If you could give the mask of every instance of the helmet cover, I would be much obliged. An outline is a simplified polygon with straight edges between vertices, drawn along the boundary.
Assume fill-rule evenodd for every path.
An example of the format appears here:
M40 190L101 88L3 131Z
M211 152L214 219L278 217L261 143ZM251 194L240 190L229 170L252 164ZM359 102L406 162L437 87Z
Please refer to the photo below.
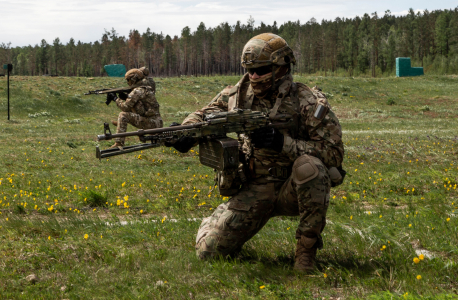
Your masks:
M125 75L125 79L126 79L129 86L133 85L145 78L145 77L149 75L149 70L145 67L143 67L139 69L132 69L128 71Z
M243 50L241 60L242 66L245 68L256 68L273 64L280 66L286 65L292 63L295 65L296 61L292 50L284 39L279 36L272 33L264 33L254 37L248 41Z

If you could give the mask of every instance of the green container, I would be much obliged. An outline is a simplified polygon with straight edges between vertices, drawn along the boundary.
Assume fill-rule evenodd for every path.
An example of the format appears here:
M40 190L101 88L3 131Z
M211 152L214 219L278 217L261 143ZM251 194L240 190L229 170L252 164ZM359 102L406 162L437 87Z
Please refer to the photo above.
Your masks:
M422 67L418 67L412 68L411 65L411 58L399 57L397 58L396 59L396 76L398 77L415 76L419 76L424 75L424 71Z
M124 77L126 73L126 67L122 64L113 64L111 65L105 65L104 68L107 73L109 77Z

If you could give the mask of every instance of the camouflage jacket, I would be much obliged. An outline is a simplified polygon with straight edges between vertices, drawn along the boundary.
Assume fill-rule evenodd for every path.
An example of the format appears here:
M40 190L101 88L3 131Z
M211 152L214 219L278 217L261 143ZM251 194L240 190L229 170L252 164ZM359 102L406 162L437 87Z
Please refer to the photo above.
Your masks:
M160 117L159 104L155 97L155 92L152 86L148 85L143 85L134 88L129 94L127 99L124 101L118 98L116 101L117 106L123 111L136 113L143 117L155 118Z
M214 112L227 111L235 108L250 109L275 115L280 114L297 113L301 117L295 133L287 129L281 131L284 135L284 144L281 153L268 149L261 149L253 148L249 137L242 134L238 135L241 148L247 158L253 157L265 167L273 165L288 166L292 164L296 158L304 154L312 155L320 159L328 168L341 166L344 155L344 147L342 141L342 130L337 118L323 93L316 87L312 89L301 83L293 83L292 75L286 75L287 77L270 99L258 99L254 94L247 74L246 74L234 87L228 86L211 101L207 106L191 114L183 121L183 125L202 121L203 115ZM317 119L315 112L320 105L322 111Z

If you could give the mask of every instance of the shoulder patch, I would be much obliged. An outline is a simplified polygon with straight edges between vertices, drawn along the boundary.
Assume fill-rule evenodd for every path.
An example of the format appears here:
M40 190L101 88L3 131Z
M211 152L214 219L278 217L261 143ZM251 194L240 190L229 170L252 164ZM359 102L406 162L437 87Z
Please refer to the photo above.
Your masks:
M314 112L313 117L319 120L323 120L324 118L327 114L329 110L329 108L328 107L324 105L319 102L317 102Z

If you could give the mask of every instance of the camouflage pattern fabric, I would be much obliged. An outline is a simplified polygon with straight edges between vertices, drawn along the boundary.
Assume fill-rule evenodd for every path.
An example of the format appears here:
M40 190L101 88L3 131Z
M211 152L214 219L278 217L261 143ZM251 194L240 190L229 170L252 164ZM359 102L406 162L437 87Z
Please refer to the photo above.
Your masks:
M203 220L196 237L196 251L199 258L204 259L220 255L233 255L240 251L244 243L253 237L267 222L271 218L275 216L300 216L299 225L296 231L296 238L305 240L305 247L310 248L315 247L321 249L323 245L321 234L326 224L326 214L329 203L330 179L326 167L316 157L314 161L319 171L319 175L309 182L297 185L291 177L284 182L266 182L260 178L252 182L226 203L219 205L212 215Z
M146 129L163 128L163 122L161 118L153 118L143 117L138 114L130 112L121 112L118 116L117 125L117 129L116 133L123 133L127 131L127 125L130 124L140 129ZM116 138L115 141L116 142L123 144L126 138Z
M127 72L126 71L125 78L130 86L131 85L138 83L140 81L142 81L145 77L149 75L149 70L145 67L143 67L139 69L132 69Z
M155 94L151 86L141 86L134 89L129 93L128 98L124 101L118 98L116 101L117 106L123 111L118 115L117 129L117 133L123 133L127 131L127 125L130 124L141 129L151 129L163 127L163 122L159 110L159 104L156 99ZM124 143L125 138L117 138L115 142Z
M248 109L265 112L269 114L297 114L300 118L297 130L284 129L280 130L284 136L284 145L280 153L270 149L259 149L253 147L249 136L239 135L240 150L244 153L246 168L250 170L251 181L237 194L226 203L221 204L210 217L204 219L197 235L196 248L198 256L202 258L211 257L218 254L225 255L234 254L239 251L244 243L260 230L271 217L283 215L298 215L300 218L295 237L308 247L321 248L323 243L321 233L325 225L330 189L329 168L341 166L344 155L341 126L328 101L322 92L316 87L312 88L300 83L293 84L293 77L289 74L274 94L261 98L257 97L250 83L248 73L234 86L227 87L220 93L205 107L191 114L183 121L183 125L201 122L204 114L231 110L235 108ZM310 156L318 170L318 177L298 186L290 176L287 180L271 176L266 170L272 167L290 168L296 160L303 156ZM325 113L315 114L318 109Z
M285 40L279 36L271 33L264 33L254 37L248 41L242 52L241 63L244 68L256 68L272 64L279 65L288 65L291 63L295 64L296 62L292 49L290 48ZM286 56L290 59L285 59Z

